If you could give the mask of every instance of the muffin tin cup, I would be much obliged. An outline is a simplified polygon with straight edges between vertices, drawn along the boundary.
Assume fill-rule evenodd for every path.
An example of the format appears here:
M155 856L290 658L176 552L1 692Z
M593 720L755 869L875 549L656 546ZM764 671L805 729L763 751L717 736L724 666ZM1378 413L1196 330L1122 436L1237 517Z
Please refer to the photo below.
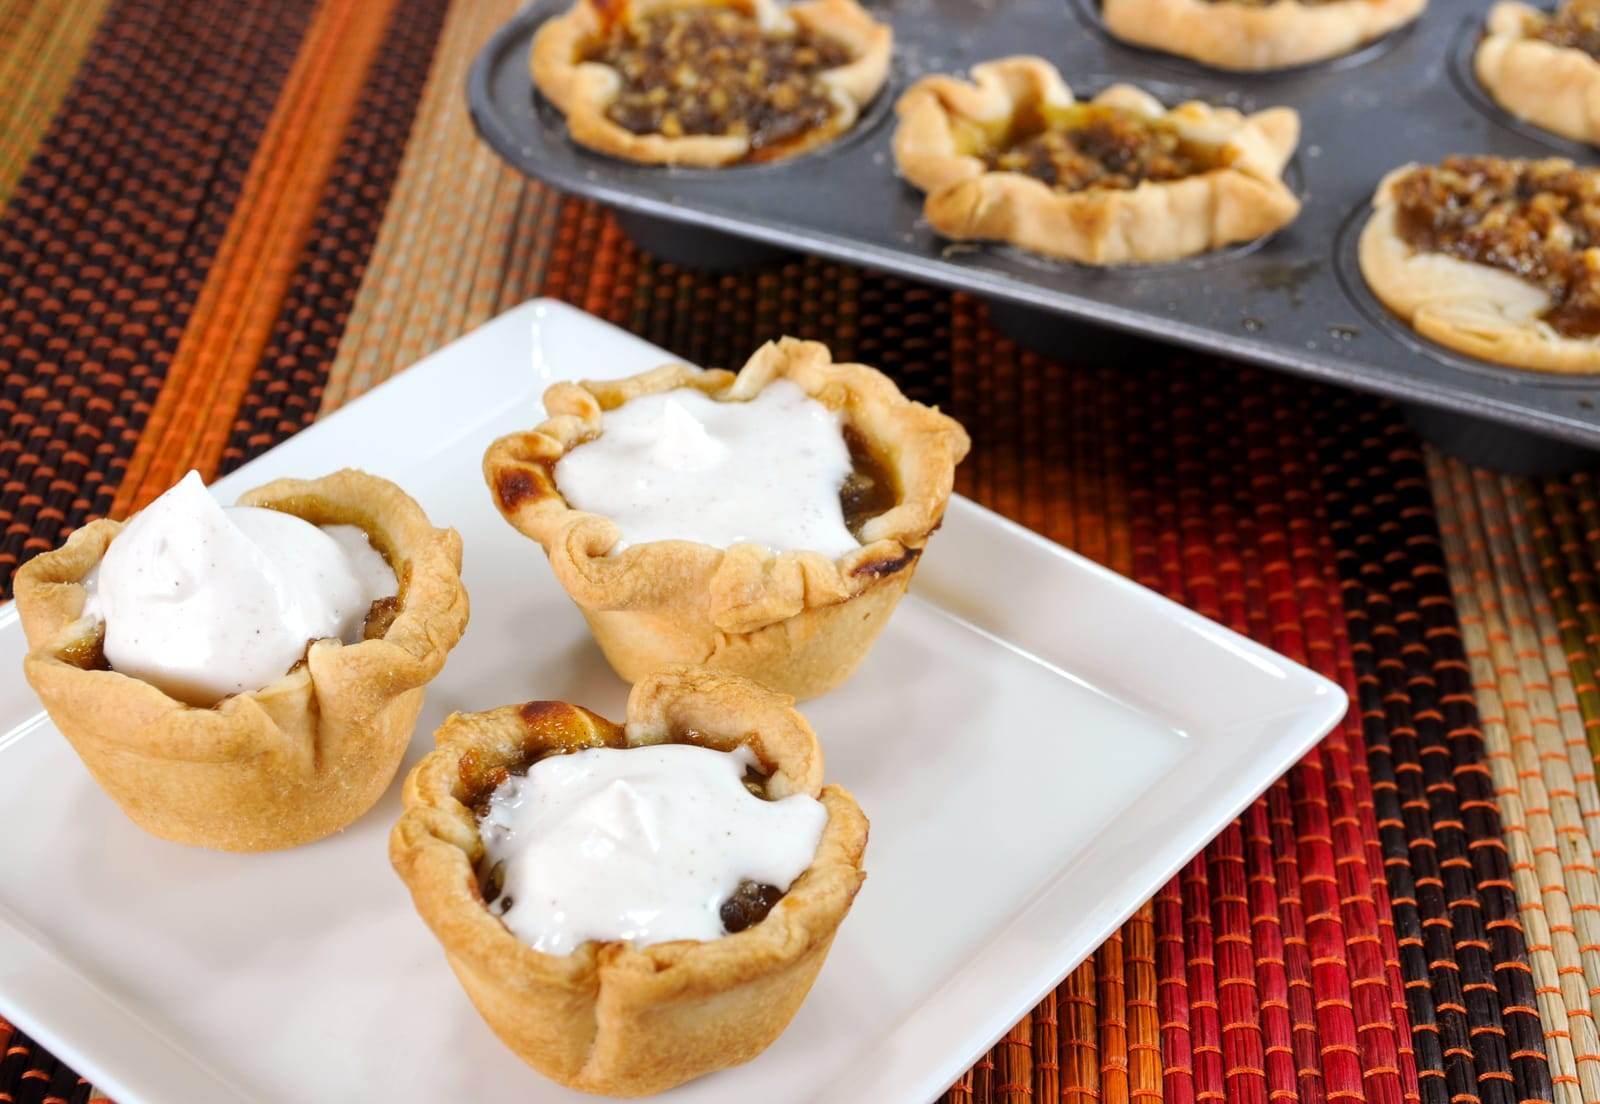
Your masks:
M1470 54L1484 11L1470 14L1439 0L1413 25L1341 59L1258 74L1221 72L1110 40L1079 0L1013 0L1003 5L965 0L867 0L873 15L894 25L897 46L890 82L852 131L834 143L790 161L713 171L637 166L588 151L569 141L561 115L533 90L526 57L536 27L572 0L540 0L496 34L474 64L468 90L472 115L485 140L513 166L564 191L609 203L640 247L670 262L697 268L743 269L804 252L967 292L989 301L999 324L1041 352L1092 351L1119 338L1088 339L1094 329L1137 335L1384 395L1425 412L1413 421L1427 437L1459 452L1498 425L1513 431L1480 454L1509 469L1556 470L1600 447L1600 377L1549 376L1475 361L1421 339L1374 301L1353 265L1353 244L1377 181L1396 165L1466 152L1525 158L1573 153L1573 144L1532 131L1494 107L1471 73ZM1167 100L1195 98L1248 111L1284 104L1301 112L1303 134L1288 180L1305 204L1298 220L1269 239L1168 265L1102 269L1051 261L1002 244L954 243L936 236L922 218L923 195L896 176L890 147L894 101L919 75L964 72L977 62L1016 53L1044 55L1084 97L1115 81L1130 81ZM1580 449L1542 449L1540 439L1560 440ZM1448 416L1465 418L1454 433Z

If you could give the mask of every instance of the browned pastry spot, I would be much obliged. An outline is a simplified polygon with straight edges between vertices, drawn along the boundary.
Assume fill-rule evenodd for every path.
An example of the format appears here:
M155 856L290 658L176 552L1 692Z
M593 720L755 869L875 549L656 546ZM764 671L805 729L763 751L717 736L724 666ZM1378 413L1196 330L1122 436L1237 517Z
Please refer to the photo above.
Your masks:
M634 134L748 136L750 148L746 161L759 161L778 156L785 145L833 122L840 108L818 74L851 62L850 53L842 45L802 29L791 33L767 33L745 12L725 7L670 9L613 25L609 34L589 49L583 60L609 65L622 76L622 89L605 111L610 120Z
M1553 16L1531 15L1527 18L1526 33L1528 37L1538 39L1560 47L1576 49L1600 59L1600 0L1567 0Z
M1185 140L1179 130L1165 119L1143 117L1110 105L1078 102L1062 110L1031 105L1033 110L1018 111L1002 141L982 151L984 161L991 170L1024 173L1063 191L1073 192L1094 189L1131 189L1146 181L1163 182L1200 174L1222 165L1220 150Z
M1543 288L1554 301L1542 317L1561 336L1574 337L1600 336L1600 253L1593 250L1600 241L1600 170L1579 168L1566 159L1512 160L1486 156L1456 156L1434 166L1419 167L1402 178L1395 186L1396 228L1403 241L1414 249L1439 253L1504 270Z

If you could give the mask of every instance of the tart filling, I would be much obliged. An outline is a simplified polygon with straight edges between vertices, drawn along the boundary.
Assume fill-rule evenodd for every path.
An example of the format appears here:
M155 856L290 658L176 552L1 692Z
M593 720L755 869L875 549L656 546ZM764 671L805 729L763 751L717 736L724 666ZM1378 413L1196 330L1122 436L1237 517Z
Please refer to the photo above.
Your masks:
M397 576L359 527L348 525L317 526L289 513L257 507L221 507L207 491L197 472L191 472L129 521L85 583L88 594L83 615L104 624L102 655L111 668L151 684L171 696L195 705L210 705L227 695L257 690L280 677L303 659L310 641L335 638L350 645L364 639L375 611L380 622L392 614L381 601L397 594Z
M1600 171L1580 168L1563 159L1523 161L1477 156L1448 158L1438 166L1420 166L1400 178L1393 187L1396 233L1414 250L1438 253L1499 269L1538 286L1550 296L1550 304L1538 317L1564 338L1592 338L1600 334L1600 208Z
M605 112L614 123L635 134L744 136L750 147L743 160L754 162L780 156L787 144L821 129L840 127L842 112L836 94L820 78L821 73L847 64L851 57L844 45L802 27L787 31L767 30L748 14L728 6L668 9L614 23L606 37L592 44L582 58L614 68L621 76L621 88Z
M860 525L893 506L894 487L887 473L875 462L860 435L845 428L841 412L827 408L789 380L779 378L747 401L719 401L691 387L642 396L603 414L600 434L564 455L554 467L555 484L572 507L611 518L622 532L612 555L636 544L667 540L691 540L719 549L752 542L777 552L810 550L834 559L860 547Z
M747 781L757 760L747 747L724 752L684 743L637 748L593 748L546 756L501 781L476 811L485 850L483 895L488 906L518 938L541 952L566 955L585 942L623 942L644 946L680 940L710 941L759 923L813 860L828 814L820 802L803 792L769 801L762 778Z
M1078 103L1065 108L1037 109L1012 119L1009 132L1002 141L982 151L983 160L991 170L1023 173L1066 193L1094 189L1130 190L1147 181L1158 182L1177 180L1221 167L1228 161L1220 147L1194 141L1165 119L1144 116L1108 104Z

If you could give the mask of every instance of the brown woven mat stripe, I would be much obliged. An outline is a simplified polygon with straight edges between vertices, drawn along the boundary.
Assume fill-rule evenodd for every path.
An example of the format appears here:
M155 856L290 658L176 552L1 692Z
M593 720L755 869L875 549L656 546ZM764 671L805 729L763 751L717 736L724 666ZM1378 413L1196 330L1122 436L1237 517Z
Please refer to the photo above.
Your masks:
M1540 634L1554 635L1553 618L1536 580L1538 568L1522 520L1508 510L1500 480L1436 458L1431 465L1455 590L1484 716L1484 732L1512 858L1558 1100L1600 1099L1600 1044L1584 978L1600 968L1600 880L1580 805L1580 787L1557 699L1557 687L1565 678L1565 657L1545 646ZM1594 789L1591 764L1581 788L1592 799ZM1583 738L1575 717L1570 719L1580 746Z
M66 530L107 511L225 229L252 154L293 60L313 3L291 0L265 7L240 0L120 0L102 23L74 86L0 219L0 415L12 430L0 436L0 598L8 593L11 574L24 556L57 545Z
M34 1043L28 1036L0 1017L0 1104L84 1104L91 1100L102 1099L87 1082Z
M3 0L0 4L0 209L4 206L70 86L110 0Z
M1423 930L1401 935L1422 940L1429 962L1429 978L1450 1098L1503 1102L1551 1099L1552 1090L1531 972L1465 654L1421 455L1403 427L1351 396L1333 395L1322 413L1327 498L1353 633L1363 712L1381 816L1404 824L1408 848L1385 855L1392 868L1408 858Z
M314 421L325 382L387 205L449 0L415 0L391 20L347 129L297 267L288 284L277 318L233 423L218 469L229 471Z

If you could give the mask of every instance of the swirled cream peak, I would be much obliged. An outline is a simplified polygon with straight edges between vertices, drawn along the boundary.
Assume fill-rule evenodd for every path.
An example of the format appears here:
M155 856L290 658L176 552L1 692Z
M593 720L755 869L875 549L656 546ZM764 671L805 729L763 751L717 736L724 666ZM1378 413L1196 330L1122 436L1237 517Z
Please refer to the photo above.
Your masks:
M87 584L91 593L84 614L105 622L104 652L112 668L193 704L208 705L228 695L258 689L282 676L303 656L310 641L327 638L357 641L372 601L396 593L395 574L357 526L318 527L291 514L260 508L219 506L193 471L136 515L113 540Z
M673 539L694 541L720 548L750 541L778 552L810 550L835 558L861 546L846 526L839 492L851 473L851 460L838 416L789 380L778 379L747 401L718 402L691 387L635 398L604 414L600 436L571 450L555 465L556 484L572 507L610 518L623 532L615 551L636 544Z
M828 815L819 801L803 794L768 802L747 790L742 779L755 758L746 749L724 752L696 746L673 744L623 749L592 749L540 759L522 776L510 777L492 793L480 825L489 865L501 865L501 893L492 906L513 933L539 951L564 955L586 941L627 941L639 946L678 940L710 941L725 934L721 908L746 881L786 891L812 863Z

